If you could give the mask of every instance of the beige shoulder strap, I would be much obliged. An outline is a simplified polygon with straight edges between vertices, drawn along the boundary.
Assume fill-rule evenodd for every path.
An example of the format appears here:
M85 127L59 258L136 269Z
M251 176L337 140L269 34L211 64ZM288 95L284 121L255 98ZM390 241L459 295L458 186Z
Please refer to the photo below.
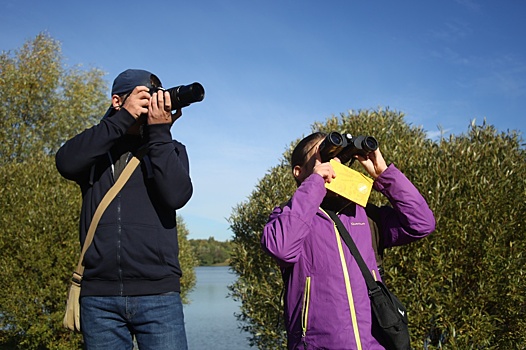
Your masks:
M140 160L136 157L132 157L129 161L125 168L118 178L114 185L107 192L100 203L95 212L88 230L87 234L80 257L75 273L80 277L83 275L84 269L83 261L85 253L89 247L93 240L94 234L99 221L106 209L130 177L140 162Z

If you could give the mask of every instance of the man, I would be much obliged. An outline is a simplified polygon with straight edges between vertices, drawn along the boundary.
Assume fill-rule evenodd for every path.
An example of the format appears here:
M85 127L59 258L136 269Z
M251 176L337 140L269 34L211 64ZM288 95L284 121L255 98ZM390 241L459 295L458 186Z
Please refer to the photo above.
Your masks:
M187 349L183 312L180 294L180 278L182 274L178 258L178 247L175 211L187 204L192 194L188 157L184 145L172 139L170 129L174 121L182 115L180 109L172 114L170 94L156 89L162 86L160 80L149 71L130 69L118 75L112 86L112 105L100 123L82 132L66 142L56 154L56 166L62 176L77 183L82 191L82 209L80 217L80 240L82 245L94 213L101 200L114 183L132 156L138 156L142 161L123 188L105 211L99 223L92 242L84 257L84 271L81 293L81 329L87 349L131 349L134 335L141 350L150 349Z
M381 279L372 245L371 230L364 208L335 196L326 190L325 183L329 183L337 176L329 162L322 162L319 147L326 135L322 133L314 133L303 139L294 149L291 160L292 171L298 187L288 203L274 209L264 229L261 242L264 250L276 259L281 269L285 287L285 320L289 349L357 349L372 350L385 348L372 320L370 302L364 278L355 260L336 230L334 223L323 209L336 212L351 236L373 276L377 279ZM435 229L435 221L432 212L418 191L394 165L387 165L380 151L376 150L365 157L357 156L361 164L375 181L373 187L388 198L393 206L377 208L377 224L384 247L406 244L429 234Z

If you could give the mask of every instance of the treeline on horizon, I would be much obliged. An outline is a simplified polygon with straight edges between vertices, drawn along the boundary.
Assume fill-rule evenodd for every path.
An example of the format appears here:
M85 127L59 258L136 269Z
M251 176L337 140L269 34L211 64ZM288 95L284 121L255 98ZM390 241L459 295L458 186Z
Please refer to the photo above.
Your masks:
M230 264L230 260L233 250L233 241L216 241L214 237L210 237L207 239L189 239L188 241L198 261L198 266L226 266Z

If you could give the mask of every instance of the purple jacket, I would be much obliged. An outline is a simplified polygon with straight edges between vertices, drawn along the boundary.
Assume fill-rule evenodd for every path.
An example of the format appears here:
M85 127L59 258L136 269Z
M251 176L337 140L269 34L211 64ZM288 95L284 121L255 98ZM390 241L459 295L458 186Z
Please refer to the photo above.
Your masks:
M334 223L320 207L326 193L323 177L313 173L300 185L286 206L275 208L264 228L261 242L264 250L276 259L280 265L285 283L285 318L289 349L384 349L372 334L372 327L370 303L364 278L349 250L337 232ZM384 247L399 246L429 235L435 228L435 219L425 200L414 186L392 163L374 182L374 188L388 198L393 208L386 206L380 208L380 228ZM372 244L371 232L364 208L357 205L349 205L338 215L351 235L365 262L376 278L380 279Z

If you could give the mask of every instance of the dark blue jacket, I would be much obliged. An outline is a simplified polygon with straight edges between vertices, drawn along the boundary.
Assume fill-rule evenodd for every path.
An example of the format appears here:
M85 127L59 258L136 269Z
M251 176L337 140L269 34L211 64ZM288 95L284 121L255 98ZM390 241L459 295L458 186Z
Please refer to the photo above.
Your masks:
M138 149L147 147L148 152L123 188L104 213L99 223L92 243L86 253L84 260L85 269L82 284L81 295L115 296L120 295L150 295L180 290L181 269L178 258L178 244L176 222L176 211L188 202L192 194L188 157L184 145L172 139L169 124L144 126L142 137L129 135L125 133L136 121L127 110L123 109L67 141L56 154L57 169L65 178L75 181L80 186L83 198L80 219L80 241L83 245L93 215L102 198L115 182L114 173L131 153L136 154Z

